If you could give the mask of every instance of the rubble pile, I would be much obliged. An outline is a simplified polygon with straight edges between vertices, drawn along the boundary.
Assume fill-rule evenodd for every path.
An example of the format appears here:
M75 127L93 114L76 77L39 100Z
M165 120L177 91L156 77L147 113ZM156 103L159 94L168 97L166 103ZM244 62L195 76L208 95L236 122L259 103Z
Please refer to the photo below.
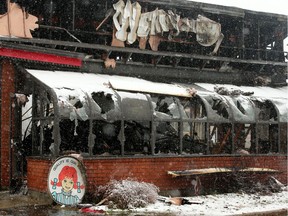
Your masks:
M127 179L128 180L122 180L118 181L116 180L112 180L106 185L98 187L95 193L96 199L101 200L98 204L107 203L109 208L132 209L142 207L146 207L148 204L155 203L158 197L159 189L155 185L148 183Z
M286 187L279 181L274 177L272 176L267 177L265 180L261 181L257 180L256 176L248 176L244 174L238 173L233 173L234 177L233 175L234 182L230 182L229 186L231 191L229 192L236 192L240 193L253 194L270 195L274 193L278 193L284 190L287 190L287 187Z

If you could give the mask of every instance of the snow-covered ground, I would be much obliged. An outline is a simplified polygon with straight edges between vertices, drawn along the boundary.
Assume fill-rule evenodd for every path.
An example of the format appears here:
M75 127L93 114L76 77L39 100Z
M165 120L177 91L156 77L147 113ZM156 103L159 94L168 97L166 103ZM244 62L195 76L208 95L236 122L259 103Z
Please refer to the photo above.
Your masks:
M231 215L244 213L255 212L267 211L288 208L288 191L283 191L279 193L274 193L270 195L244 194L235 194L237 193L215 195L199 196L187 199L191 201L199 201L204 203L202 204L194 204L177 206L175 205L166 205L161 202L157 201L155 204L151 205L144 209L138 209L135 211L164 212L170 212L176 215Z
M164 213L168 215L182 216L205 215L213 216L236 215L245 213L260 212L278 210L288 209L288 190L277 193L273 193L269 195L249 194L232 193L228 194L209 195L205 196L187 197L188 200L191 201L203 202L203 204L191 204L176 206L178 205L169 205L158 200L155 204L151 204L144 208L138 208L132 210L132 214L135 213L139 213L144 215L148 215L160 213ZM129 215L131 214L131 210Z

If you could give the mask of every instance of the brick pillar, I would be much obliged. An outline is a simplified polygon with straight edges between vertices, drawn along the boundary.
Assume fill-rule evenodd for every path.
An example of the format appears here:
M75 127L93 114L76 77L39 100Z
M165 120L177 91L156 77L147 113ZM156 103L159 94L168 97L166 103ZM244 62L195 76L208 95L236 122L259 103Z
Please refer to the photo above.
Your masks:
M1 187L8 187L9 185L10 163L9 158L10 150L9 152L10 142L10 92L14 93L15 91L15 73L13 65L10 61L6 60L3 60L0 64L2 65L1 78L0 82L1 90L1 128L1 151L0 149L1 157L1 182L0 180Z

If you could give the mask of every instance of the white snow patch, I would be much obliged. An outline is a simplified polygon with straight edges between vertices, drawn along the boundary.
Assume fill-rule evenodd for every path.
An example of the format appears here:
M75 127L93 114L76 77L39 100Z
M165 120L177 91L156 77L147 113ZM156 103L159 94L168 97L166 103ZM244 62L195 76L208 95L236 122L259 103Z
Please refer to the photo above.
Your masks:
M132 210L137 212L164 213L169 213L172 215L182 216L187 215L207 215L211 216L232 215L245 213L260 212L276 210L287 209L288 197L288 190L277 193L274 193L270 195L248 194L234 193L202 196L189 197L185 198L191 201L199 201L204 203L202 204L196 204L176 206L177 205L169 205L162 202L158 201L154 204L150 204L145 208L139 208Z

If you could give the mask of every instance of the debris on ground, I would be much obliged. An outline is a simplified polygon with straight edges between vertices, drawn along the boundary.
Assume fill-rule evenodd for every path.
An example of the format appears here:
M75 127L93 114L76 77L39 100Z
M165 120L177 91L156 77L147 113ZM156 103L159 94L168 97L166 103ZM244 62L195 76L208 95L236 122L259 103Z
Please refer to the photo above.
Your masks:
M159 196L157 200L160 201L161 201L170 205L172 204L175 205L183 205L190 204L188 205L195 204L202 204L205 202L201 201L191 201L185 198L181 197L169 197Z
M255 178L238 174L235 177L237 186L236 187L237 190L234 192L240 192L250 194L261 194L266 195L283 191L286 187L279 181L274 177L273 176L269 176L266 180L267 181L261 182L257 181Z
M144 182L140 182L133 180L121 180L120 181L114 180L110 181L107 185L98 187L95 193L96 199L100 200L97 205L107 204L109 208L131 209L140 207L144 207L148 205L156 202L158 196L159 188L153 184L148 183Z
M79 210L83 213L93 213L97 215L106 215L107 209L106 209L104 205L104 207L102 206L93 206L89 207L84 207Z

